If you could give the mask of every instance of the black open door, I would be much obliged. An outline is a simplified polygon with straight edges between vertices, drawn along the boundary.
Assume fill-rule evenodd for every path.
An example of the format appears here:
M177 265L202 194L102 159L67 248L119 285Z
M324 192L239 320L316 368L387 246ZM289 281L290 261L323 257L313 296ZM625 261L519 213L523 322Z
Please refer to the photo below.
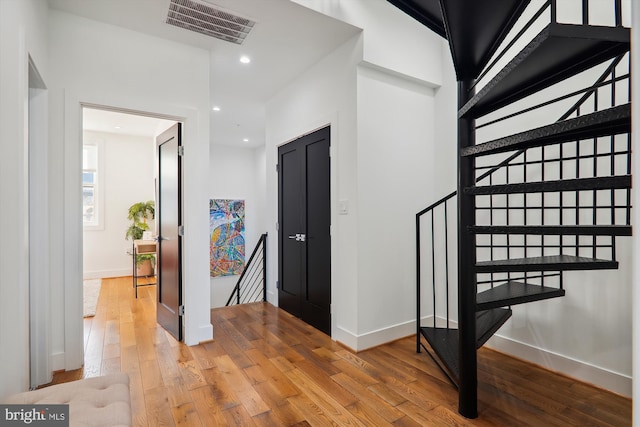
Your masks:
M330 218L330 128L326 127L278 148L279 167L279 307L326 333L331 335L331 251Z
M182 204L181 179L181 157L179 152L181 145L181 124L177 123L169 129L156 138L158 153L158 190L156 212L156 220L158 225L157 276L158 283L157 288L157 322L177 339L182 341L182 317L181 312L182 300L181 247L182 243L179 228L182 223L181 208Z

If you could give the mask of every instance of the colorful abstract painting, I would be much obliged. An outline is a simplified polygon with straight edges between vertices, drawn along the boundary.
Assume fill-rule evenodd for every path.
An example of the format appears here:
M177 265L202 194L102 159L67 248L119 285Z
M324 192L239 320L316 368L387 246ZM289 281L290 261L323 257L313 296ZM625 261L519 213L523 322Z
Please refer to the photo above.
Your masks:
M244 222L245 218L245 205L244 200L210 199L210 277L216 277L240 274L244 268L245 256Z

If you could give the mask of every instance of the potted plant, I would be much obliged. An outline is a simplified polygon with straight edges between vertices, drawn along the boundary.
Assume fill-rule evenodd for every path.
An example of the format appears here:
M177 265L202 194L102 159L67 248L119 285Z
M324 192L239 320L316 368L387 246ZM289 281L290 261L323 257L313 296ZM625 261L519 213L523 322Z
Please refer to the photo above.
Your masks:
M131 206L128 211L128 219L133 221L126 232L125 239L132 241L142 239L144 232L150 229L147 220L155 218L155 205L154 201L150 200L149 201L136 203ZM153 274L155 256L151 254L136 255L136 262L137 276L148 276Z

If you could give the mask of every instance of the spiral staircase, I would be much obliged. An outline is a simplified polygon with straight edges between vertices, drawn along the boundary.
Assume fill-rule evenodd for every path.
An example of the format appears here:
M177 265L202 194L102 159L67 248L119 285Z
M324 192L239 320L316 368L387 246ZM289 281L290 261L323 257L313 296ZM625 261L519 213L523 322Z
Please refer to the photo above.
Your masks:
M448 40L458 83L458 189L417 214L417 351L426 350L459 389L459 412L467 418L477 418L477 351L512 315L512 306L565 296L563 280L567 271L617 269L616 238L631 235L631 87L629 74L630 29L625 25L627 17L622 0L607 0L606 10L601 10L604 1L580 0L567 11L567 1L462 0L387 0ZM448 222L454 214L457 218L457 287L450 291L449 249L452 245ZM425 292L433 299L433 323L425 326L421 318ZM430 287L421 282L426 270L432 278ZM498 135L517 126L516 134ZM452 292L458 302L449 302ZM543 116L546 123L536 123Z

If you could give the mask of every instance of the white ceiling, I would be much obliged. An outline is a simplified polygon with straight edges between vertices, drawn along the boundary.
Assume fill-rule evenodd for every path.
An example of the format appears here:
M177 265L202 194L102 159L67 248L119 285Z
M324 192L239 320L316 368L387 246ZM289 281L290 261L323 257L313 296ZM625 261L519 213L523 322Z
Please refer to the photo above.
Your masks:
M83 129L93 131L129 135L148 137L155 137L167 129L176 122L171 120L167 120L151 117L128 114L112 111L90 108L83 108Z
M212 130L212 143L245 147L255 147L264 144L265 132L265 102L286 84L357 33L359 29L301 6L289 0L209 0L205 2L257 21L256 25L241 46L164 24L170 0L48 0L51 8L99 21L205 49L211 52L211 105L221 107L219 112L211 112ZM251 58L251 64L240 64L239 59L244 54Z

